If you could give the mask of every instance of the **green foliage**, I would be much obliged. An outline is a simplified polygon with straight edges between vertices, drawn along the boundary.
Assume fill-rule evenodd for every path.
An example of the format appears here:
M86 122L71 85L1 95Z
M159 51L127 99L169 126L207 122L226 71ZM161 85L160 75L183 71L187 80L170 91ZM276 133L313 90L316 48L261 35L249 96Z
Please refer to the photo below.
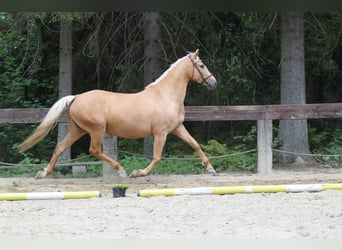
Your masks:
M33 107L50 107L57 99L58 94L59 46L59 18L73 18L73 92L78 93L97 88L114 91L135 92L143 89L144 44L142 18L143 13L130 12L64 13L32 13L24 12L8 13L0 12L0 96L0 108ZM166 70L170 64L190 50L200 49L200 56L218 81L217 91L209 91L196 84L189 84L185 105L224 105L277 104L280 98L280 13L236 12L163 12L161 16L161 36L159 42L164 50L161 59L162 70ZM342 90L341 86L342 70L341 13L335 12L305 13L305 39L307 94L307 103L334 102L341 102ZM254 121L232 121L230 122L198 122L186 123L187 129L202 145L208 156L228 155L256 148L256 130ZM16 146L33 131L36 125L22 125L0 124L0 161L15 163L46 163L50 158L56 143L57 131L53 130L44 140L21 156L17 151ZM341 124L337 121L329 121L329 130L321 132L326 123L318 121L310 132L310 146L314 152L333 154L341 151L341 133L338 129ZM118 139L119 158L128 171L146 167L151 160L135 156L131 157L127 152L142 154L142 140L130 140ZM219 171L246 170L255 170L256 154L243 154L224 158L212 159L213 164ZM152 172L157 173L201 173L205 170L199 161L183 161L167 159L162 161ZM166 145L165 157L195 157L190 147L178 139L170 136ZM92 176L101 175L101 166L88 166L88 174ZM88 153L88 143L79 143L74 154ZM71 176L70 167L57 168L55 172L63 176ZM340 165L340 159L322 159L332 166ZM30 168L28 175L34 174L36 169ZM274 144L279 144L275 137Z
M217 141L213 139L211 140L209 140L207 145L201 145L203 151L207 152L208 156L222 155L226 154L228 150L226 144L221 144Z
M143 139L138 139L134 140L118 138L117 142L117 146L119 150L119 154L118 157L120 158L124 156L125 154L125 152L133 152L137 154L142 154L143 150Z
M0 108L27 107L41 107L47 104L51 104L51 96L55 96L57 89L57 84L58 60L51 60L51 50L57 45L52 41L45 41L44 47L40 45L44 41L40 32L44 32L39 21L33 16L29 15L23 15L19 14L2 14L6 17L0 20L0 48L1 46L0 55Z
M0 168L0 177L3 178L22 177L26 177L31 178L35 176L38 171L42 169L41 167L20 167L18 168Z
M320 161L329 167L337 167L342 165L342 129L338 128L334 129L331 134L327 131L317 132L317 129L310 127L309 131L310 143L311 149L313 153L327 155L322 157L317 157Z
M28 177L33 178L37 172L45 168L48 163L46 160L42 160L40 159L34 158L33 154L27 152L23 154L24 158L17 164L24 165L29 165L22 167L10 167L8 168L4 167L0 168L0 178L7 177ZM56 166L53 172L48 178L78 178L93 177L97 177L102 176L102 165L96 165L89 164L87 167L87 171L85 175L72 175L72 166ZM77 158L78 160L75 162L87 162L98 161L98 159L92 156L81 153ZM62 156L59 160L59 162L64 162ZM41 165L39 166L28 166L30 165Z
M199 174L205 172L204 167L200 164L200 160L196 160L192 161L187 160L183 161L183 160L168 159L168 157L171 158L171 156L168 156L161 161L150 173L168 175L173 174ZM120 162L129 174L136 169L144 169L150 164L151 160L144 157L131 156L129 157L127 156L122 159L119 159ZM193 154L186 157L188 158L194 158Z
M17 147L23 140L26 137L35 129L36 125L28 125L6 124L0 124L0 140L5 143L0 143L0 161L11 163L17 163L22 161L26 158L31 159L49 159L53 151L55 144L56 136L56 130L53 131L38 144L34 147L24 154L19 154Z
M25 167L20 167L0 168L0 177L34 177L39 170L42 170L43 166L29 166ZM36 164L40 164L47 163L44 161L40 161L42 160L33 158L32 153L25 153L23 158L18 164L22 165L29 164L27 165Z
M239 145L228 148L226 144L222 144L215 140L209 140L207 144L201 144L202 149L211 160L212 165L220 172L233 171L239 170L246 171L255 171L256 161L256 154L254 153L233 155L250 149L246 146ZM151 172L155 174L198 174L205 173L205 169L202 165L198 155L194 153L188 154L183 153L181 143L183 142L171 141L167 147L167 152L162 160ZM136 169L143 169L150 164L151 160L145 157L139 156L129 156L125 155L118 160L128 173L129 173ZM248 136L248 139L242 139L246 142L250 142L255 139L255 129L252 129ZM235 140L239 141L242 137L237 136ZM174 151L171 149L177 149Z
M126 184L113 184L112 186L113 188L117 188L128 189L130 186Z
M212 156L211 162L214 167L220 172L241 170L244 171L256 171L256 153L242 153L252 148L247 148L246 144L236 144L229 148L228 148L226 144L222 144L214 140L209 140L207 145L201 145L202 149L207 154L209 158ZM238 135L234 140L239 140L242 138ZM222 158L215 158L215 156L227 156ZM255 145L252 147L255 148Z

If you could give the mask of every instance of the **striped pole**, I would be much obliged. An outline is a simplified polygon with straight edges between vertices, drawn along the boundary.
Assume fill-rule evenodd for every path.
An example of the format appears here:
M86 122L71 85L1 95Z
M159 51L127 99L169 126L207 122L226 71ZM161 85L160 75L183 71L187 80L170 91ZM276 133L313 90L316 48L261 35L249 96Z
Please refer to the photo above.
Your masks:
M53 200L74 199L83 199L97 197L102 197L102 193L99 191L82 191L80 192L40 192L18 193L0 193L0 201L3 200L13 201L20 200Z
M301 184L279 185L266 185L244 186L236 186L214 187L208 187L186 188L160 189L140 190L137 191L137 197L163 196L189 195L209 195L213 194L220 195L227 194L250 193L265 193L288 192L290 193L295 192L317 192L327 190L342 190L342 183L337 183L335 184Z

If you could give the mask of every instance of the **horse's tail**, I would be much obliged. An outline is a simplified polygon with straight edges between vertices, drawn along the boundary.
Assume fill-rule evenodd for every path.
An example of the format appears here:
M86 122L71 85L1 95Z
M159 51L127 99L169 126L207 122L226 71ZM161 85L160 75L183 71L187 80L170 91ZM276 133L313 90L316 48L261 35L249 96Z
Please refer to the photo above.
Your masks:
M27 150L32 147L45 137L54 126L60 117L65 108L67 108L71 103L74 100L75 96L71 95L63 97L59 100L52 106L43 120L40 124L31 135L27 138L18 146L19 152L23 152Z

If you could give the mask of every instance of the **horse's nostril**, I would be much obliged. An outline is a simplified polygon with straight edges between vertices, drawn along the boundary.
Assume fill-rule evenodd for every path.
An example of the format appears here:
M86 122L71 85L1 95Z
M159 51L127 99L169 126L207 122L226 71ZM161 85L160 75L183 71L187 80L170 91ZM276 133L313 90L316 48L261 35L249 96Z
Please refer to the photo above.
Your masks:
M210 80L206 83L208 83L208 89L212 90L216 88L217 83L216 80Z
M214 82L209 82L207 88L210 90L214 90L216 88L217 82L216 81Z

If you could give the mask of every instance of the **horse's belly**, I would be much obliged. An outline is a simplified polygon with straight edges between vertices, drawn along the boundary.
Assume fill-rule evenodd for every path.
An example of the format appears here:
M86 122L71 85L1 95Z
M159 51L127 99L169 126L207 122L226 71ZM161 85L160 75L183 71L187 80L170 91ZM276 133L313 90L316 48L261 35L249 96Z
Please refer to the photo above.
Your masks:
M114 126L108 126L106 132L113 135L123 138L131 139L144 138L152 135L151 127L146 124L133 124L119 123Z
M168 134L174 130L182 121L178 119L169 119L156 122L147 118L145 120L141 120L132 122L133 121L126 122L122 120L107 125L106 132L110 134L115 135L122 138L132 139L143 138L157 134Z

